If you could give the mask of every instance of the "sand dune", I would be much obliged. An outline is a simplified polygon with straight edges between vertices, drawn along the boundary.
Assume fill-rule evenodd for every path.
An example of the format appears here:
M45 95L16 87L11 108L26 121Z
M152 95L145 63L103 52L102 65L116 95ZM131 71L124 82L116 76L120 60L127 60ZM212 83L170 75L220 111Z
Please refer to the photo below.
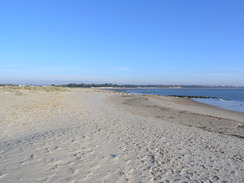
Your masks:
M244 178L243 164L244 160L244 131L243 124L244 114L219 109L184 99L178 99L167 97L134 96L122 95L108 91L98 91L90 89L71 89L70 92L41 92L24 91L25 95L20 96L10 92L0 90L0 182L41 182L59 183L65 182L175 182L242 182Z

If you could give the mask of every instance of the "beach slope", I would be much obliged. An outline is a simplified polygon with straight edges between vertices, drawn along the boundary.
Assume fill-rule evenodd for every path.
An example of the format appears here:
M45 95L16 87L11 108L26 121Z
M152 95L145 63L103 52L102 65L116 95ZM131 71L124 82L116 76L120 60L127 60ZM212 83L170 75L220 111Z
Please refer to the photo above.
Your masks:
M242 182L244 173L243 165L244 161L244 114L215 108L186 99L180 99L168 97L128 95L93 89L69 89L69 91L38 91L24 90L19 93L4 90L0 88L0 182L24 182L48 182L52 183L59 182L182 182Z

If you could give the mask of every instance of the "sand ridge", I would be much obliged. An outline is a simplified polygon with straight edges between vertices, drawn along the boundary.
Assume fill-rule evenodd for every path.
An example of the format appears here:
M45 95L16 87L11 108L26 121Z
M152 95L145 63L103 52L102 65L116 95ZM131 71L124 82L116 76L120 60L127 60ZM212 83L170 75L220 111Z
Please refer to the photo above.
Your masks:
M175 99L171 97L156 97L157 101L155 100L155 96L122 95L120 100L117 96L115 101L120 101L120 104L124 104L124 105L129 111L145 116L150 116L162 119L168 121L166 122L181 124L189 126L193 126L208 131L236 136L240 138L244 138L244 114L236 112L219 109L206 105L195 102L188 99ZM217 112L214 114L209 113L209 109L212 110ZM192 106L200 108L197 110L192 110ZM170 100L170 105L166 103ZM158 99L162 99L159 102ZM177 107L174 107L175 103Z

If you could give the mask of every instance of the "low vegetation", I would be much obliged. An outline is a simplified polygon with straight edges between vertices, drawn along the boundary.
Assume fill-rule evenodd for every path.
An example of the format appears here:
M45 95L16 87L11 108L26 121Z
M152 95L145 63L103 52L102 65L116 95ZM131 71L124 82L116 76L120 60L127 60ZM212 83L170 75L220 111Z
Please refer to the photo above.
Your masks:
M215 86L197 85L137 85L129 84L121 85L109 83L101 84L83 84L85 83L78 84L74 83L70 83L70 84L63 85L59 85L59 86L76 88L76 87L81 88L93 88L97 87L117 88L149 88L174 89L229 89L244 89L244 86Z
M25 95L24 91L28 91L37 92L56 92L69 91L68 88L63 87L47 86L29 86L25 87L11 86L4 86L6 87L1 87L4 92L10 92L15 93L15 94L20 96Z

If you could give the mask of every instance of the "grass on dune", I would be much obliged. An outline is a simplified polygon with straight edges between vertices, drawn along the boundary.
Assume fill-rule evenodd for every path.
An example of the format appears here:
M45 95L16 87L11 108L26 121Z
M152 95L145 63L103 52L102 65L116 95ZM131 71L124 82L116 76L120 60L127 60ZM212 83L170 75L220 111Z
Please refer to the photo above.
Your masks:
M46 86L48 87L40 86L34 86L22 87L18 87L14 86L14 87L9 86L7 87L2 87L3 91L7 92L11 92L16 93L14 94L21 96L26 94L22 92L24 91L27 90L29 91L36 92L42 91L40 92L56 92L69 91L68 88L62 87Z

